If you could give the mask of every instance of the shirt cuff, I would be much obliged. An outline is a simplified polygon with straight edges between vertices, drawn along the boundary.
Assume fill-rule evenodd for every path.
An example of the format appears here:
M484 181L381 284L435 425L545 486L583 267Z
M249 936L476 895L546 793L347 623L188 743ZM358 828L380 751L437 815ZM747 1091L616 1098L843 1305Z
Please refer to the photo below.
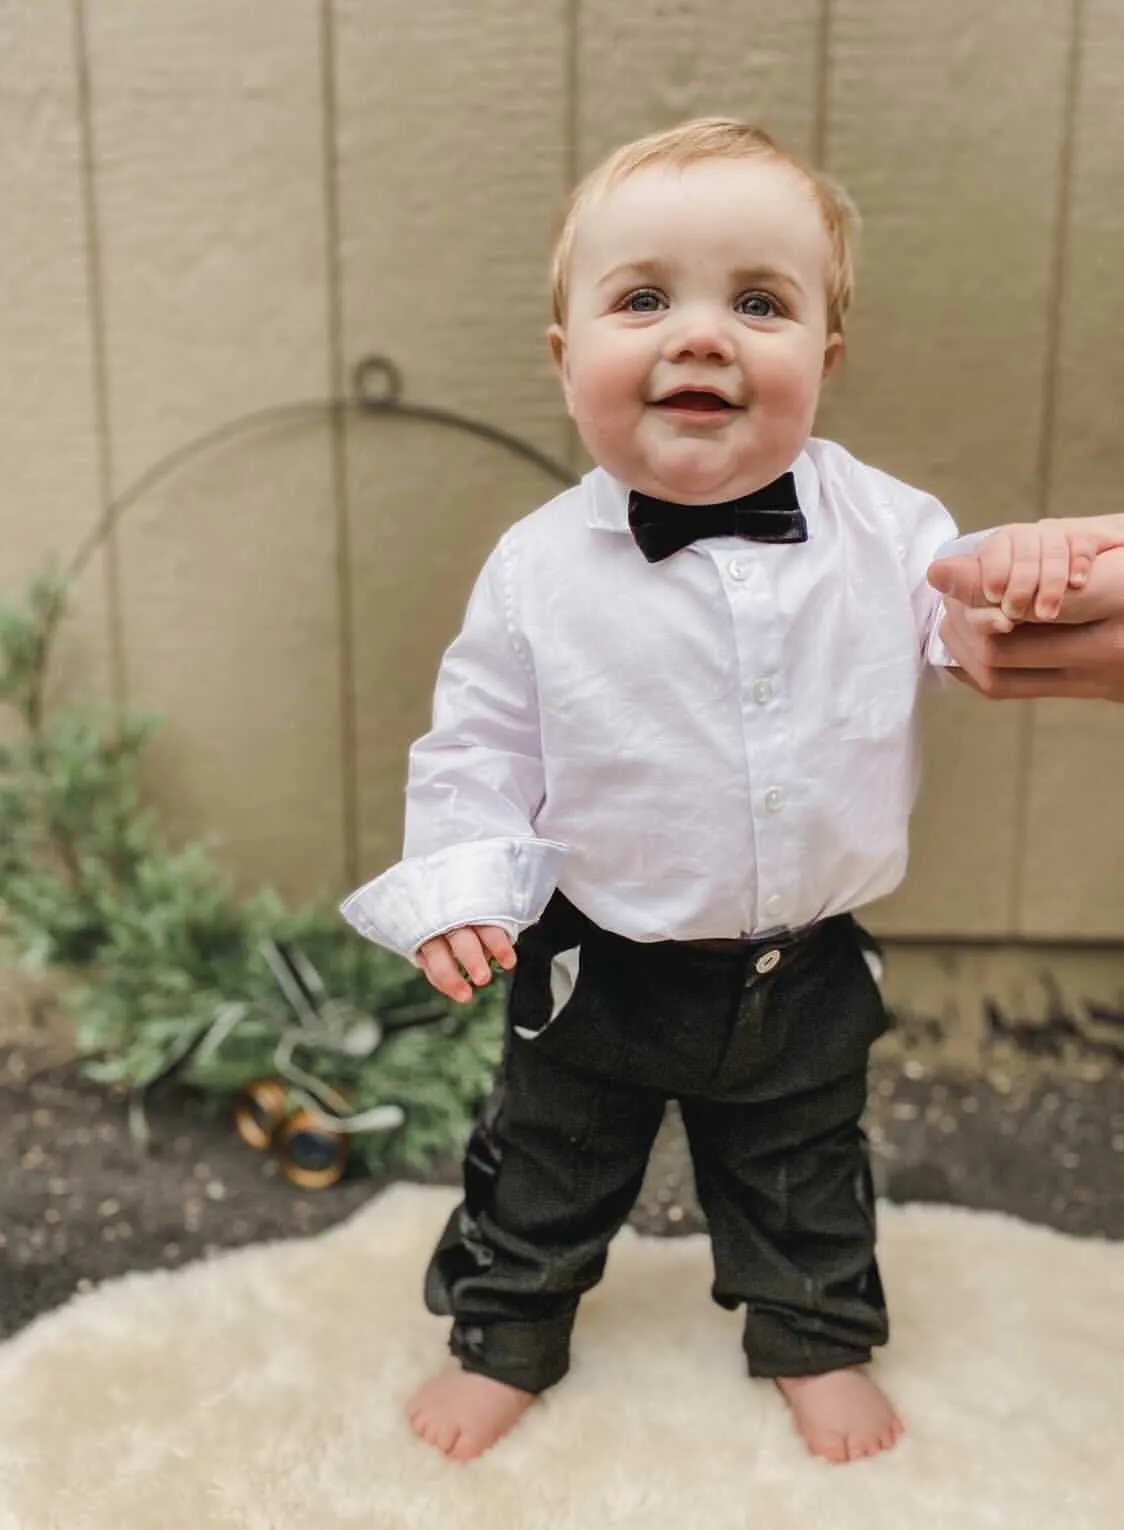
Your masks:
M961 667L939 636L945 613L945 603L942 599L933 621L926 649L925 658L939 688L950 688L956 684L946 672ZM994 527L961 535L941 545L933 555L932 562L951 557L970 555L993 533Z
M497 924L512 937L539 919L556 885L567 846L554 841L526 838L497 838L460 843L425 856L406 858L351 894L339 907L344 919L366 938L408 958L429 939L466 925Z
M930 561L935 562L946 558L969 555L990 536L995 528L991 528L963 534L944 543L936 550Z
M945 644L940 634L945 614L945 605L942 599L934 615L926 647L925 658L927 665L935 669L943 669L960 667Z

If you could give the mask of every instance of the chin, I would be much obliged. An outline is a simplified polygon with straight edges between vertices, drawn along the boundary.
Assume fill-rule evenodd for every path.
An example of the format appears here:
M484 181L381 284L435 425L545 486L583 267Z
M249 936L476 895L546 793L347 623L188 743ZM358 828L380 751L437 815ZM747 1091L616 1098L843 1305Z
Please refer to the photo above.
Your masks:
M755 478L754 467L732 461L688 460L660 460L647 465L647 476L662 487L656 491L663 497L686 503L697 502L715 502L734 497L767 480Z

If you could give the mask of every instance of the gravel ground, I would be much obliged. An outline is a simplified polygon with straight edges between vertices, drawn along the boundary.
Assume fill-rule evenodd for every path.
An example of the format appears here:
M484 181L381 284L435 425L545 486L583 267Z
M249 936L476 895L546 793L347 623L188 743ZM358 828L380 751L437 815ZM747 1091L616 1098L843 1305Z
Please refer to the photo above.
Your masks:
M315 1233L346 1217L382 1187L368 1178L346 1179L331 1189L309 1193L290 1186L272 1159L243 1145L227 1116L175 1085L163 1085L150 1103L153 1151L140 1158L130 1141L124 1098L82 1082L56 1036L38 1028L0 1047L0 1159L8 1168L0 1194L0 1334L8 1334L73 1294L126 1271L179 1265L218 1248ZM893 1200L942 1202L1007 1212L1079 1235L1124 1238L1124 1059L1070 1052L1044 1058L999 1045L982 1058L978 1076L952 1072L916 1037L889 1036L874 1056L868 1126L879 1192ZM672 1109L660 1137L632 1223L644 1232L675 1235L702 1228L682 1131ZM435 1180L455 1178L451 1164Z

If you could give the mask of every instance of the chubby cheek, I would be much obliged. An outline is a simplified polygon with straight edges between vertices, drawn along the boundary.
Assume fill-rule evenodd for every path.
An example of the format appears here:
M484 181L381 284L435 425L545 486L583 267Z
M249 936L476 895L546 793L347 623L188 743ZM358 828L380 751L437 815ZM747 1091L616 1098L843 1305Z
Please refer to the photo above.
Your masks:
M584 435L586 429L596 430L611 419L619 420L622 415L634 414L641 404L648 369L620 346L602 348L590 345L571 355L569 397L571 414Z
M797 358L781 361L770 367L757 369L754 379L754 401L760 414L768 416L771 425L802 440L812 429L822 384L822 365L818 356L814 358Z

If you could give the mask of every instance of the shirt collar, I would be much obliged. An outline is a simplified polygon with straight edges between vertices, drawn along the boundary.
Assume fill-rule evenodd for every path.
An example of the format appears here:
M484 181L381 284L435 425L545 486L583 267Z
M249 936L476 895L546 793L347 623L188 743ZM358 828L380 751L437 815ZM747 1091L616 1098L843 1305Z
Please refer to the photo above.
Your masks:
M590 528L620 532L629 532L628 516L629 486L598 466L583 476L582 485L585 495L586 521ZM809 539L814 536L816 513L819 501L819 481L816 469L807 451L801 453L791 468L795 478L798 502L807 522Z

